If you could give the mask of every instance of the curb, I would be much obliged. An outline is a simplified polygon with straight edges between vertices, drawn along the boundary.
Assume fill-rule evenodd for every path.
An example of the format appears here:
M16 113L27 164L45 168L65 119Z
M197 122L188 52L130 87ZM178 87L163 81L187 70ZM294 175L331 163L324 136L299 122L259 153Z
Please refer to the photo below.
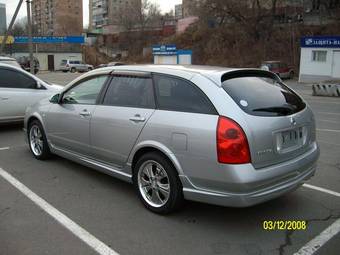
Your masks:
M336 97L340 97L340 85L336 84L314 84L312 88L313 88L313 96L325 96Z

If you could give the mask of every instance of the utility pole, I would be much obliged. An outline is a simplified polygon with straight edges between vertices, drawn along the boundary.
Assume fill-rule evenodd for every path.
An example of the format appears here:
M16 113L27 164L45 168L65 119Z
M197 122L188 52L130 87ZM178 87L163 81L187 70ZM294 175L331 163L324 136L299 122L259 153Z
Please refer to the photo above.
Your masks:
M30 67L30 71L33 75L34 73L34 69L35 69L33 57L33 46L32 33L32 29L31 12L31 0L26 0L27 6L27 12L28 30L28 43L29 51Z
M9 26L5 34L4 39L1 45L0 52L1 55L4 51L4 48L6 44L9 34L11 31L17 16L22 4L24 0L20 0L20 2L19 2L14 14L14 16L13 16Z

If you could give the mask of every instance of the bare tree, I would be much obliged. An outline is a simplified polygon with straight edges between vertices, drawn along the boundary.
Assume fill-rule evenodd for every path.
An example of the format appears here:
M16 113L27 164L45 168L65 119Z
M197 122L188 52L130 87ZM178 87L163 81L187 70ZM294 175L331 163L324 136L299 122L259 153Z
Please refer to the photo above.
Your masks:
M121 28L121 33L119 39L121 47L124 47L130 51L135 53L142 52L142 48L146 46L149 39L148 33L154 29L160 27L162 23L162 17L160 9L158 5L154 4L148 0L131 0L126 2L125 6L120 10L120 14L117 21L118 24Z
M214 22L218 26L224 26L232 24L238 25L254 39L258 40L262 37L266 37L270 35L270 32L273 26L278 4L279 4L280 0L250 0L246 1L232 0L224 1L226 0L206 0L204 5L197 8L197 15L205 21L209 20Z

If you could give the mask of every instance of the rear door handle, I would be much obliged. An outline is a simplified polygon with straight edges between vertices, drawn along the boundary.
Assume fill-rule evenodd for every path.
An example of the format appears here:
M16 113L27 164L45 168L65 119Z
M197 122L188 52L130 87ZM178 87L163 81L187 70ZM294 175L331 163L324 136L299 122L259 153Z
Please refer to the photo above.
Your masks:
M91 115L91 113L86 110L85 110L80 113L79 114L80 116L85 117L90 117Z
M141 122L145 122L146 120L146 118L142 117L139 115L135 115L135 116L130 118L130 121L137 122L135 123Z
M1 100L9 100L9 98L7 97L0 97Z

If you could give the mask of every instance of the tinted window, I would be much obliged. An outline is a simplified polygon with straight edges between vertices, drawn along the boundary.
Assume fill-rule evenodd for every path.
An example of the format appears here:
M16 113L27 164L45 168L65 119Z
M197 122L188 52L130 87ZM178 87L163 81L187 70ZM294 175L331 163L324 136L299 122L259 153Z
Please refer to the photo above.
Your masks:
M0 69L0 78L1 76L0 83L0 87L12 88L31 89L35 89L36 87L36 81L28 76L19 72L14 70L4 69Z
M120 106L124 107L147 108L155 108L152 79L144 77L133 77L116 76L112 80L104 99L104 105Z
M200 90L194 85L184 80L167 76L155 75L155 80L157 100L159 109L164 110L186 112L198 113L207 114L216 114L216 111L204 93Z
M284 116L293 114L304 109L306 105L301 98L280 81L277 81L271 78L263 77L242 77L229 79L223 82L223 88L233 99L240 107L244 111L249 114L259 116Z
M99 77L92 78L80 83L71 89L66 92L63 97L63 103L68 104L87 104L92 105L96 104L96 101L100 92L108 77L106 76L97 76Z

